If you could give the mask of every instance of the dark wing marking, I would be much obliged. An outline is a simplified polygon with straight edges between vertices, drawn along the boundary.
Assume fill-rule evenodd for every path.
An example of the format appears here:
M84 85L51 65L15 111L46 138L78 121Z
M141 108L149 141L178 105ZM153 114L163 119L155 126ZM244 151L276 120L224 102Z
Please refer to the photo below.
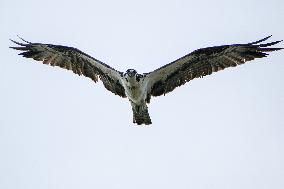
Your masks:
M180 86L193 79L205 76L224 69L228 67L234 67L238 65L243 64L248 61L258 58L266 57L269 54L265 52L277 51L283 48L274 48L268 47L278 43L282 41L277 41L269 43L263 44L258 44L264 41L271 37L271 36L265 38L255 42L244 44L238 44L218 46L200 49L196 50L189 54L152 72L146 74L146 77L148 77L149 81L148 93L153 96L157 96L165 94L172 91L177 87Z
M28 58L33 58L34 60L41 61L45 64L48 64L52 66L58 66L64 68L68 70L72 70L75 74L82 75L91 78L95 82L97 82L99 78L103 83L106 89L122 97L126 97L125 91L121 82L121 78L122 72L117 71L106 64L94 58L75 48L65 46L48 44L34 43L29 42L22 39L26 43L21 43L11 40L11 41L20 46L16 47L10 47L11 49L24 51L18 55Z

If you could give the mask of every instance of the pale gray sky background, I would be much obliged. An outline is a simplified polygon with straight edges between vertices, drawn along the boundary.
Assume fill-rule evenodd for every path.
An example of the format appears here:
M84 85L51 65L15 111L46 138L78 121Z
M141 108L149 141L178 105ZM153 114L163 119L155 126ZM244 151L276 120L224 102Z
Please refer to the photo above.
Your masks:
M174 60L198 48L227 44L251 42L272 34L272 40L284 39L284 0L192 1L185 0L165 1L144 0L140 1L121 0L87 1L61 1L53 0L45 1L27 0L23 1L1 0L0 5L1 40L0 94L0 189L73 189L77 188L124 189L173 189L228 189L284 189L284 51L272 53L268 58L259 59L239 67L226 70L201 79L196 79L163 97L153 98L149 108L153 124L147 127L140 127L132 124L132 114L129 102L105 90L101 83L95 85L91 80L62 69L44 65L18 56L16 51L7 48L12 44L8 39L19 35L30 41L65 45L75 47L121 71L134 67L140 72L148 72Z

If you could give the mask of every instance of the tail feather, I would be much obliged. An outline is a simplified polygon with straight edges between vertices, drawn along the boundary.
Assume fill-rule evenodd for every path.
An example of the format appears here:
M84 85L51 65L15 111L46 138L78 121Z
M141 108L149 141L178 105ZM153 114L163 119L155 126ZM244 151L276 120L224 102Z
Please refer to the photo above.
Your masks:
M147 105L145 104L139 105L135 104L132 102L131 102L133 114L133 123L135 123L139 125L143 124L147 125L152 124L151 119L149 114Z

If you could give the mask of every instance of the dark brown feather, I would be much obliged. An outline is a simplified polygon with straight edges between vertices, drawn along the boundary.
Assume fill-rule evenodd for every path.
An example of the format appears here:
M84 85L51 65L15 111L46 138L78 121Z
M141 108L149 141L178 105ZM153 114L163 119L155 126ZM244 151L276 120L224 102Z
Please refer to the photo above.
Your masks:
M269 52L276 51L284 48L273 48L268 46L270 46L280 43L282 41L277 41L269 43L263 44L257 44L264 41L271 37L271 36L265 38L252 43L244 44L239 44L218 46L205 48L196 50L189 54L179 59L156 70L147 74L148 75L161 74L160 79L153 83L150 93L153 96L157 96L165 94L172 91L177 87L180 86L193 79L206 76L229 67L234 67L238 65L243 64L256 58L262 58L267 56ZM176 63L177 69L167 70L167 69L174 66ZM167 76L164 75L166 71ZM263 48L265 47L270 47L268 48Z
M45 64L48 64L52 66L57 66L68 70L72 70L75 74L82 75L90 78L97 83L99 76L107 90L111 91L113 93L122 97L126 97L126 95L122 84L106 74L92 63L91 64L90 60L102 65L107 68L117 72L116 70L96 59L90 56L75 48L58 45L47 44L35 43L31 43L22 39L26 43L15 42L17 41L11 40L11 41L20 46L18 47L9 47L16 50L24 51L18 55L28 58L33 58L34 60L41 61Z

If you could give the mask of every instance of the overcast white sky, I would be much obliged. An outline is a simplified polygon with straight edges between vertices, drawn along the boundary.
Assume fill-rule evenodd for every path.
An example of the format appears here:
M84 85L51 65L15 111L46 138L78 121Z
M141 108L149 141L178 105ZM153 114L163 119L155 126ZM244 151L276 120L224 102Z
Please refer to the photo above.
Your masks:
M148 72L174 60L198 48L227 44L251 42L272 34L272 40L284 39L284 0L192 1L185 0L165 1L144 0L140 1L121 0L87 1L63 1L51 0L47 1L27 0L23 1L1 0L0 5L1 40L0 88L0 189L73 189L77 188L124 189L170 189L174 188L185 189L191 188L200 189L280 189L284 188L284 51L271 53L267 58L259 59L236 68L228 69L200 79L196 79L165 96L153 99L149 107L153 125L146 127L140 127L132 124L132 114L129 102L105 90L101 83L95 85L90 79L78 76L68 71L48 66L18 56L16 51L7 48L12 45L8 38L16 39L17 34L30 41L65 45L75 47L121 71L132 67L141 72Z

